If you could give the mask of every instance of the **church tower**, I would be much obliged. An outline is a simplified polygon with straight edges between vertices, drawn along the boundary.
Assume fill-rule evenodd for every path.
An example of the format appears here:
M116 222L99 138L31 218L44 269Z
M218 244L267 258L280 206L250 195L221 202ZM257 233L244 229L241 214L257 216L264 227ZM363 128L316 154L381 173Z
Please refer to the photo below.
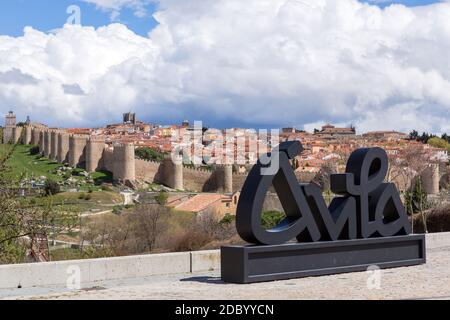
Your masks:
M13 130L16 126L16 116L13 111L10 111L5 117L5 126L3 134L3 143L10 143L13 137Z

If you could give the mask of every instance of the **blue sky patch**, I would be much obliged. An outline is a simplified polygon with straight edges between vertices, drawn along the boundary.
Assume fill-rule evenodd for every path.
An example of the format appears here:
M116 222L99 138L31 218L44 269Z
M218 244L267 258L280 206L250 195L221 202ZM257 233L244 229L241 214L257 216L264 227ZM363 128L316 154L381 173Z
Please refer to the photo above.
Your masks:
M78 0L4 0L0 2L0 34L14 36L19 36L23 34L23 27L30 26L41 31L47 32L60 27L66 22L69 16L66 12L67 8L71 5L76 5L80 7L81 11L81 25L98 27L112 23L111 12L99 9L95 5ZM158 24L152 17L152 13L156 11L157 4L151 3L146 5L147 15L143 17L136 16L133 9L127 8L122 8L120 15L115 21L126 25L137 34L144 36ZM396 1L382 0L366 0L365 2L385 7L393 3L398 3L410 6L417 6L440 2L435 0L400 0Z

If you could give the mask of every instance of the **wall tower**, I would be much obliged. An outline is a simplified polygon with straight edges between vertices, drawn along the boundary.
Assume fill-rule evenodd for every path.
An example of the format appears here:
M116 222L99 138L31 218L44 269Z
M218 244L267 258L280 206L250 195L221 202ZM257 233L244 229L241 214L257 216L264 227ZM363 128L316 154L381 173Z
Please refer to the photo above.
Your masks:
M54 130L51 133L51 144L50 159L53 160L57 161L58 149L58 141L59 135L58 131Z
M424 171L421 176L424 190L426 193L430 195L434 195L439 194L440 180L439 164L429 164L427 168Z
M31 126L27 125L24 128L23 144L28 145L32 144L31 143L32 137L32 130Z
M13 137L13 128L17 127L16 126L16 116L13 111L10 111L5 117L5 127L3 131L3 141L6 145L6 143L10 143Z
M46 158L50 158L51 148L51 131L48 131L48 130L44 132L44 145L43 154Z
M69 162L69 156L68 158L69 150L69 136L67 133L63 132L59 132L58 137L58 142L57 159L58 163L64 164Z
M113 176L114 180L120 182L125 183L128 181L135 181L135 148L133 144L119 144L114 146L113 156L114 162L114 169Z
M90 173L100 170L103 166L102 164L103 152L105 148L105 141L101 139L91 138L87 141L86 150L86 171Z
M69 137L69 166L74 168L82 165L85 160L85 149L87 141L87 136L77 135L76 134Z

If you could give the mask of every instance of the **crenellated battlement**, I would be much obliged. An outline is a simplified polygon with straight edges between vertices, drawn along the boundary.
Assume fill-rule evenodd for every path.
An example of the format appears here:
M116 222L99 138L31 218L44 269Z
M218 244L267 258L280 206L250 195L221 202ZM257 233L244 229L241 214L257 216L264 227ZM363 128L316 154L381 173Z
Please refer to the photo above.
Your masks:
M208 173L209 174L213 172L215 171L212 169L207 168L203 167L194 167L187 165L183 165L183 170L188 171L204 173Z
M106 144L106 137L86 135L71 133L63 129L55 128L49 128L44 125L31 125L23 127L18 127L14 124L10 129L11 142L35 145L39 146L41 154L52 160L74 167L84 168L88 172L103 170L110 171L115 181L122 183L141 181L149 183L160 183L177 190L184 190L200 192L222 192L231 193L240 190L248 174L233 172L232 166L218 166L214 169L199 167L194 167L182 164L175 164L169 156L160 162L149 160L142 160L135 157L135 145L116 143L112 145Z

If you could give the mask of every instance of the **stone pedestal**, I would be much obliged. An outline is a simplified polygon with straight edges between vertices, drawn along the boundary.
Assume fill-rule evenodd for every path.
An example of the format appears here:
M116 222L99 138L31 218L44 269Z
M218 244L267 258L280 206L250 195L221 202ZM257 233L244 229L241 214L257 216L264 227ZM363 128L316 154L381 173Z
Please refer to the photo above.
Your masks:
M412 235L391 237L325 242L288 244L265 246L230 246L221 248L221 269L223 281L242 284L316 276L361 271L366 271L371 265L380 268L388 268L410 266L426 263L425 242L425 235Z

